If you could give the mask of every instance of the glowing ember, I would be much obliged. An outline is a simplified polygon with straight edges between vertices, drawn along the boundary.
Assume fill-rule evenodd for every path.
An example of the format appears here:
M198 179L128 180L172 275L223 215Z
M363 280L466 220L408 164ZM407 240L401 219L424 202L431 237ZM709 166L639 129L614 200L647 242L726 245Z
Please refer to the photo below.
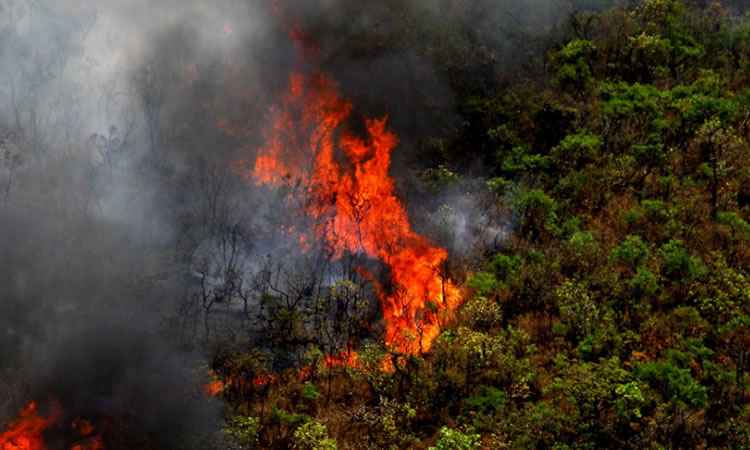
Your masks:
M350 351L345 351L336 356L330 355L325 357L325 363L326 367L331 368L339 367L360 368L359 356L356 352Z
M217 397L223 392L225 387L225 383L221 380L215 379L203 386L205 395L212 397Z
M101 436L96 436L87 439L72 446L70 450L104 450L104 445Z
M406 210L395 194L394 182L389 174L391 154L397 144L397 136L386 127L387 118L366 120L366 138L357 137L342 129L352 110L352 105L339 97L336 84L322 74L308 76L293 73L290 78L288 90L279 107L272 111L272 126L267 130L265 146L259 151L252 173L255 183L275 186L300 184L306 188L309 203L306 212L316 223L315 234L332 248L335 259L347 253L363 253L382 262L390 270L391 290L378 287L381 306L386 323L386 343L397 351L412 354L427 351L440 332L440 315L450 314L460 303L460 294L455 285L440 274L448 253L412 230Z
M58 403L52 403L48 417L44 417L39 414L36 402L30 402L21 412L18 418L8 426L7 430L0 435L0 450L44 450L46 447L44 443L43 435L46 430L58 422L63 412Z
M273 374L259 374L253 378L252 383L256 386L265 386L273 384L277 382L277 376Z
M212 397L217 397L230 388L244 392L246 387L253 387L258 388L275 384L278 380L278 376L272 373L265 373L257 374L252 378L226 376L225 378L221 378L211 371L212 380L203 386L203 390L206 395Z

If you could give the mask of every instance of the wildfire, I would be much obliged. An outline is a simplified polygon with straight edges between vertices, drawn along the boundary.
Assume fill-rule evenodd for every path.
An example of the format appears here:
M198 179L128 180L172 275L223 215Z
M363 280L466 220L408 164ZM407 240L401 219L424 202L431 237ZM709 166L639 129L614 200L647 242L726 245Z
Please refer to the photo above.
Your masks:
M46 450L44 435L49 429L59 424L63 415L62 405L55 401L51 401L47 417L40 415L37 403L32 401L25 406L16 420L9 424L7 431L0 434L0 450ZM88 420L78 418L72 422L71 427L77 434L79 441L71 446L69 450L104 450L105 447L101 433L97 433L96 427Z
M50 408L49 415L45 417L39 414L37 403L32 401L27 404L20 413L18 418L8 426L7 430L0 435L0 450L42 450L46 449L43 435L46 430L58 422L62 414L62 410L59 404L53 403Z
M216 379L204 385L204 392L207 396L212 397L218 397L224 390L225 384L221 379Z
M386 324L386 343L400 352L414 354L427 351L439 333L441 315L450 314L460 303L460 294L456 286L441 274L441 268L448 256L445 250L432 244L412 229L406 210L395 194L394 182L389 173L391 155L398 142L396 135L388 129L386 118L366 120L366 138L360 138L342 129L352 110L352 104L340 98L336 84L323 74L305 75L297 73L290 76L288 90L278 107L272 111L272 125L266 133L266 145L260 149L251 174L257 184L277 186L287 184L304 186L308 197L307 215L316 223L314 233L331 247L336 259L347 253L363 253L380 260L389 269L392 289L379 288L379 297Z
M217 397L230 387L244 391L247 386L251 385L257 388L268 386L277 383L278 379L277 375L270 373L264 373L256 374L253 378L248 380L243 377L237 377L227 376L223 379L211 372L212 380L203 386L203 390L206 395L210 397Z
M326 366L328 369L339 367L360 368L361 366L359 359L359 355L353 351L345 351L337 355L330 355L326 356L324 360Z
M88 420L79 418L73 422L72 427L84 439L80 442L71 447L71 450L104 450L104 445L101 434L96 434L96 427Z

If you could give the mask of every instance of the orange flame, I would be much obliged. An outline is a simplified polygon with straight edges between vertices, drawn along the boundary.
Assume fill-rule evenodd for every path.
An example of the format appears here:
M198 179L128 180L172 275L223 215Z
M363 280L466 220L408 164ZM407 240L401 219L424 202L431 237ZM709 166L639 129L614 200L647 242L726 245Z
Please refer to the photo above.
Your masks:
M210 397L218 397L226 390L230 388L238 388L243 391L250 384L256 387L263 387L272 385L278 382L278 378L276 374L270 373L263 373L257 374L251 379L246 379L243 377L236 377L228 376L222 380L219 376L212 372L212 380L203 386L203 390L206 395Z
M398 142L396 135L387 128L387 118L365 120L367 138L356 137L341 128L352 112L352 104L340 98L336 84L324 75L291 74L287 91L279 107L272 111L272 126L267 130L265 146L258 153L252 174L256 184L278 186L288 183L305 186L309 200L306 212L316 223L314 234L332 248L335 259L347 253L362 253L382 261L390 272L392 291L378 287L380 302L386 324L386 344L403 353L415 354L427 351L439 333L441 315L450 314L461 302L458 288L441 274L441 268L447 258L447 252L412 230L406 210L396 195L394 182L389 173L391 154Z
M104 450L104 444L102 440L101 436L94 436L76 444L72 446L70 450Z
M217 397L223 392L225 387L225 384L222 380L216 379L204 385L203 389L205 394L210 397Z
M358 368L362 367L359 361L359 356L356 352L352 351L345 351L335 355L330 355L326 356L324 360L326 367L330 369L338 367Z
M43 435L46 430L58 422L62 414L62 411L59 404L55 403L51 405L49 417L39 416L37 402L29 402L20 413L18 418L8 426L7 430L0 435L0 450L42 450L46 449L44 442Z

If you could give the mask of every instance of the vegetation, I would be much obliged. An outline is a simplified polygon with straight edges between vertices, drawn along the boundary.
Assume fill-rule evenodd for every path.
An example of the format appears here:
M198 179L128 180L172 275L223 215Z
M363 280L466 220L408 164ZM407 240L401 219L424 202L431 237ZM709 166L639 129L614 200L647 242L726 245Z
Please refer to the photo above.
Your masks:
M144 63L128 68L95 99L93 84L68 82L107 65L88 60L87 30L97 21L94 12L67 27L52 2L2 2L0 55L6 63L0 77L0 177L0 245L6 270L0 271L0 421L3 427L33 398L62 397L65 418L102 416L97 428L108 448L437 449L621 449L750 448L750 18L739 1L658 0L620 1L383 0L376 2L253 2L250 32L222 12L199 26L146 32L123 19L131 34L144 37ZM414 319L429 317L437 326L399 337L420 346L388 347L379 294L392 292L386 266L351 250L337 252L305 229L338 233L313 222L302 182L270 190L250 181L253 151L264 144L268 112L296 68L320 84L316 69L336 80L342 97L351 100L350 128L331 134L351 145L362 132L361 118L389 115L388 123L402 142L392 161L393 187L406 204L413 229L450 253L434 280L449 278L461 287L462 303L453 314L429 298ZM40 434L56 447L74 448L75 431L63 422ZM370 206L350 197L358 225ZM326 148L326 124L309 141ZM172 4L152 16L172 17ZM301 145L290 132L289 145Z
M468 269L467 298L459 314L450 320L430 352L421 356L396 356L389 371L378 363L387 350L371 342L361 350L360 363L351 367L327 366L318 360L314 375L302 384L290 372L258 398L235 402L238 410L267 411L271 404L308 414L288 435L294 448L336 448L375 448L748 448L750 444L750 281L747 270L750 262L750 154L748 144L750 137L750 19L732 14L717 1L706 6L674 0L646 0L635 5L572 15L559 40L548 47L544 75L533 74L478 94L464 79L455 80L459 111L467 125L435 147L424 146L425 182L434 188L448 173L452 183L472 174L471 161L483 160L487 192L514 218L514 232L502 250L484 255L484 262ZM259 431L265 445L282 445L280 426L266 415Z

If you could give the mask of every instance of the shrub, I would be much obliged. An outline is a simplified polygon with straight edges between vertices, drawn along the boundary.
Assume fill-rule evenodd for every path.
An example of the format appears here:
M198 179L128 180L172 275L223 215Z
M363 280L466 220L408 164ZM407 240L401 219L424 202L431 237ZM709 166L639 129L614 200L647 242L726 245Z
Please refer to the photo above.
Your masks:
M699 259L691 256L681 240L670 240L661 247L660 252L662 259L662 269L665 275L673 279L682 278L687 278L692 279L700 276L705 273L705 267Z
M588 289L585 285L571 281L567 281L555 290L555 296L561 320L565 324L575 329L577 334L581 336L585 336L589 335L593 332L596 322L599 317L599 310Z
M487 413L493 413L503 407L507 399L505 392L497 388L483 385L479 387L479 392L466 400L466 405L472 409Z
M501 324L502 320L502 308L498 302L481 296L475 296L468 301L461 309L463 319L468 325L474 329L489 330Z
M617 398L615 401L615 406L618 416L626 420L630 420L632 418L640 419L642 415L641 410L642 407L645 403L645 399L637 382L630 382L628 383L616 385L615 392Z
M477 272L467 282L468 287L475 290L479 296L487 296L494 292L498 285L498 281L492 273L484 272Z
M442 427L440 430L440 435L438 441L434 447L430 447L429 450L471 450L480 448L480 435L476 434L469 434L453 429L446 427Z
M629 280L628 285L632 289L634 294L640 296L651 296L658 292L659 286L658 279L651 271L644 267L639 267L637 270L635 275Z
M692 377L690 369L680 368L676 366L671 362L649 362L638 365L635 370L635 373L638 378L650 384L655 388L660 390L667 398L692 406L701 407L705 406L708 399L708 392L706 387L702 386Z
M629 235L620 245L613 250L612 255L613 259L623 263L633 269L645 262L649 255L648 245L638 236L634 235Z
M594 160L599 153L602 145L601 139L599 136L585 132L567 135L554 150L553 154L557 160L559 166L565 167L580 168Z
M568 241L570 247L578 256L588 255L594 252L598 246L596 239L592 233L587 231L580 231L573 234Z
M513 207L520 222L520 230L522 234L533 239L540 237L544 232L549 230L554 227L557 217L556 213L557 207L555 200L539 189L523 190L517 193L513 201Z
M301 394L304 399L313 401L319 398L321 394L317 389L315 385L309 382L308 382L303 385Z
M336 450L337 446L336 441L328 437L327 427L323 424L315 420L310 420L296 429L293 436L293 448L301 450Z
M721 212L717 214L717 221L721 224L727 226L731 231L733 239L750 240L750 224L739 216L739 215L733 212Z
M490 268L495 274L499 280L506 282L514 275L516 274L521 266L522 262L521 258L515 255L511 256L501 254L497 254L492 260L490 264Z
M227 420L227 424L224 430L225 433L233 438L238 443L244 446L253 445L257 443L259 428L260 430L260 423L258 419L254 417L237 415Z

